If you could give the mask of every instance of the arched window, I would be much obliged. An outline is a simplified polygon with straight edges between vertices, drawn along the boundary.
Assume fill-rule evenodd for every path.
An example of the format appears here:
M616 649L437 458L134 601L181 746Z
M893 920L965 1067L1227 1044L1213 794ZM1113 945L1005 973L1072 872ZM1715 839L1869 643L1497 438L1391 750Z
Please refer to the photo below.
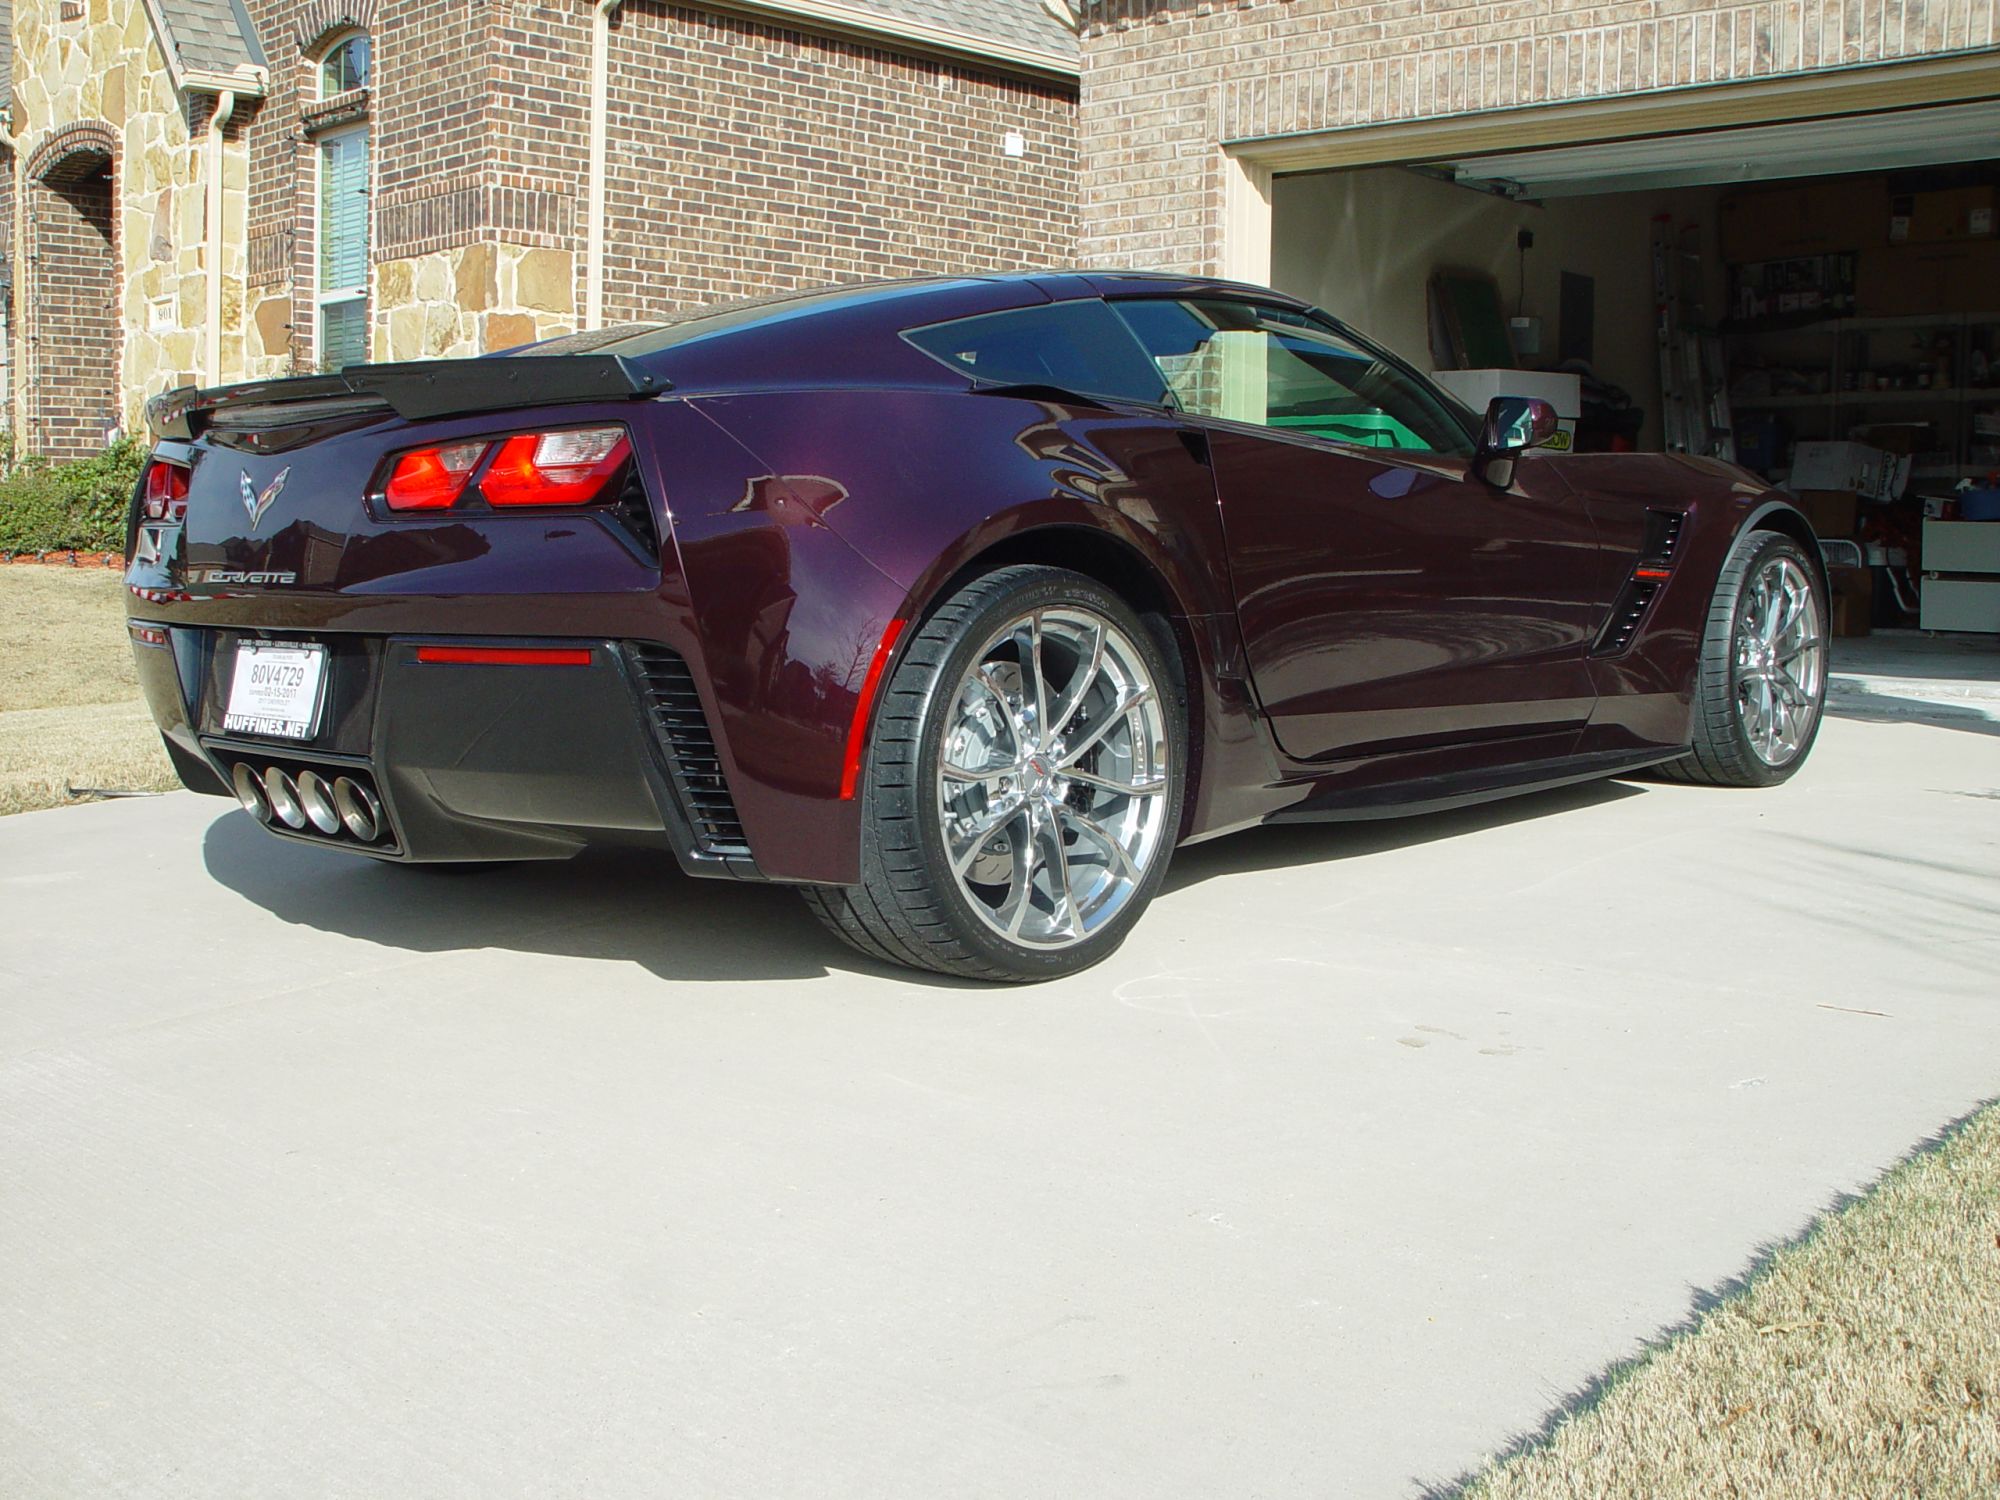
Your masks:
M369 85L370 65L370 40L366 32L356 31L341 36L325 53L319 67L319 96L325 100Z

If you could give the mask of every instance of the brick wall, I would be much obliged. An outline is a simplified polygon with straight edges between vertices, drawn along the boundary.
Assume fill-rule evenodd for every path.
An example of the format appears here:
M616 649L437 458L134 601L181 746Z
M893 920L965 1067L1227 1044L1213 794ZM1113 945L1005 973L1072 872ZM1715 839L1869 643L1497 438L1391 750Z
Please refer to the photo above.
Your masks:
M310 274L313 261L312 162L310 145L300 137L301 106L309 99L314 75L301 47L317 39L302 0L246 0L251 19L266 47L269 76L266 98L248 105L244 127L249 159L247 285L250 319L247 341L255 375L286 374L306 367L310 357Z
M1074 91L653 0L629 0L616 14L612 36L606 243L606 320L640 319L691 303L855 278L954 269L1003 269L1068 262L1075 251ZM584 6L520 5L498 24L492 55L493 222L501 239L524 245L581 248L585 192L589 17ZM1005 157L1001 137L1010 130L1025 136L1027 155Z
M30 179L27 186L30 271L27 340L32 379L28 393L34 452L53 458L85 457L102 449L106 428L120 420L116 375L119 365L116 262L113 238L113 179L108 166L93 165L78 173L59 173L55 180Z
M1223 202L1221 143L1785 75L1990 47L2000 43L2000 8L1981 0L1760 0L1749 5L1692 0L1400 0L1084 0L1084 78L1080 121L1083 193L1082 253L1085 261L1206 272L1220 269Z

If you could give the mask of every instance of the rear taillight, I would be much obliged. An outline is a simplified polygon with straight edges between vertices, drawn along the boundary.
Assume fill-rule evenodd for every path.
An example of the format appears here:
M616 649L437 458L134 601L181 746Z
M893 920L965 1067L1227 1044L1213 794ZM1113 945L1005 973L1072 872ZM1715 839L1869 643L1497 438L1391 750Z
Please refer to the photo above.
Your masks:
M488 445L479 441L418 449L399 456L383 492L386 503L393 510L431 510L448 508L460 498Z
M179 522L185 517L191 478L188 469L165 461L154 460L146 471L142 506L143 514L146 520Z
M495 506L581 505L599 499L629 453L629 443L621 429L612 427L523 435L507 439L481 483L482 493Z
M382 491L382 500L391 511L432 511L452 508L475 494L493 507L573 507L613 499L612 484L631 454L630 442L622 427L610 426L522 434L492 441L475 440L408 451L397 457Z

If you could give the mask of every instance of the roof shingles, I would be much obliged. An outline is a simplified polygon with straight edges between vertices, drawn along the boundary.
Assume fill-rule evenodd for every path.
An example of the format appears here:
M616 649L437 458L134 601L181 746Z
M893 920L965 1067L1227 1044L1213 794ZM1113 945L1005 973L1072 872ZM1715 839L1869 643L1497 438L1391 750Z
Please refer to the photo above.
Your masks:
M1042 0L851 0L860 8L878 13L889 26L898 20L911 21L978 40L1025 48L1072 60L1079 49L1076 36Z
M182 70L225 75L243 67L264 67L267 61L254 27L241 0L159 0L159 8Z

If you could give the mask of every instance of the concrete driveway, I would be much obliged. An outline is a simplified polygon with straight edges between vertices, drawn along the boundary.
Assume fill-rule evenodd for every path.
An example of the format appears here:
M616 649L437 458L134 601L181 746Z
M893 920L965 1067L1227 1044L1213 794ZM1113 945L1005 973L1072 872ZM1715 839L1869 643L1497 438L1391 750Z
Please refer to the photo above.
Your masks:
M1074 982L1022 990L946 986L865 966L829 942L786 891L689 882L628 858L455 876L381 868L275 842L223 802L181 794L0 820L0 1495L397 1497L1396 1496L1447 1481L1505 1443L2000 1085L2000 722L1873 713L1829 720L1813 763L1786 789L1757 795L1617 782L1406 823L1265 831L1181 852L1169 890L1119 957Z

